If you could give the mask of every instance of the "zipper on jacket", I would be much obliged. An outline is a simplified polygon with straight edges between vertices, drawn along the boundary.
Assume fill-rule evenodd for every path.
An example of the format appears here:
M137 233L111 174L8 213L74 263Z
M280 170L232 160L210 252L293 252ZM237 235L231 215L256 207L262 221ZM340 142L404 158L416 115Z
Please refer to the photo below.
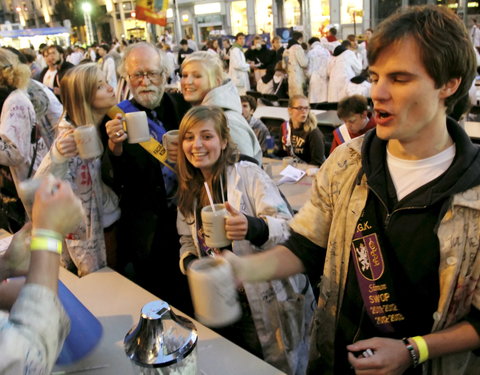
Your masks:
M361 313L360 320L358 326L358 327L354 336L353 339L352 343L354 343L358 341L358 336L360 332L363 321L365 314L366 310L365 305L363 305Z
M371 187L367 185L369 189L377 198L380 201L384 208L386 212L387 213L385 218L384 223L385 228L387 228L389 224L391 217L396 213L400 211L406 210L417 209L424 209L428 206L427 205L419 206L411 206L398 208L394 210L390 213L387 206L385 203L376 191Z

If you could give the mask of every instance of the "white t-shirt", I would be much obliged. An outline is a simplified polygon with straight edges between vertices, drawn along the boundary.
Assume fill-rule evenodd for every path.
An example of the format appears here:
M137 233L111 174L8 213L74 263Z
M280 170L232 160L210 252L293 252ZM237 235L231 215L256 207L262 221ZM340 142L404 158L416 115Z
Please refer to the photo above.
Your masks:
M52 70L48 69L44 76L43 80L43 84L52 89L54 88L54 83L55 77L57 73L57 70Z
M394 156L387 150L387 165L395 187L397 195L399 201L412 192L436 178L446 171L452 163L455 156L456 150L455 143L443 151L429 158L418 160L407 160L398 158Z

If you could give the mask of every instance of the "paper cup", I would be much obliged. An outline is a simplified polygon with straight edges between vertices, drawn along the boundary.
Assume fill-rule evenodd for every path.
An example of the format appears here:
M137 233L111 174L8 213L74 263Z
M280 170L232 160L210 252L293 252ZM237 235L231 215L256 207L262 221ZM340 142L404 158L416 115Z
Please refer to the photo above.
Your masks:
M101 156L103 152L103 147L96 128L93 124L76 127L73 133L79 156L83 159L91 159L96 158Z
M70 291L61 281L59 281L58 296L71 321L71 330L65 341L62 349L57 360L56 364L61 365L70 364L83 358L93 350L99 342L101 338L103 330L101 323L97 319Z
M231 265L222 257L205 257L192 262L187 272L189 285L196 318L201 323L211 327L223 327L231 324L238 320L242 314L234 279Z
M132 112L126 113L124 117L125 119L126 129L128 136L128 143L132 144L144 142L148 141L150 139L150 135L147 117L146 112L142 111Z
M201 211L202 225L205 238L206 245L211 248L220 248L225 247L231 244L231 240L226 237L225 226L225 218L228 214L228 213L223 204L214 204L215 210L214 213L211 206L207 206L203 207Z
M282 161L282 165L284 169L285 168L289 165L294 165L294 158L292 157L284 157Z
M176 160L171 160L168 154L168 151L169 143L173 143L176 142L178 146L178 139L179 131L177 130L171 130L163 134L162 141L164 147L167 151L167 157L169 162L174 163L175 161Z

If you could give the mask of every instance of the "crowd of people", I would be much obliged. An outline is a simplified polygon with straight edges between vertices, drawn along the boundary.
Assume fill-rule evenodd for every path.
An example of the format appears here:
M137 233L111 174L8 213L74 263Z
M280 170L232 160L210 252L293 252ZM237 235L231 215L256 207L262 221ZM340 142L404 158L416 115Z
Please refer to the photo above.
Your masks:
M473 374L479 367L480 330L479 177L479 150L449 113L467 98L478 66L472 36L451 9L432 6L403 8L373 30L366 30L366 39L359 45L354 35L340 41L333 27L325 37L312 37L306 46L301 32L294 32L286 47L274 36L270 50L262 36L255 36L244 53L245 34L236 34L234 42L213 40L200 51L190 38L181 40L176 58L166 37L161 46L144 42L103 44L85 50L78 45L67 55L59 45L44 46L38 59L31 50L0 49L0 164L9 171L16 188L31 177L42 182L33 203L20 194L29 223L16 233L10 247L0 258L0 279L27 273L26 280L0 284L0 304L7 312L0 316L0 346L5 357L0 368L31 374L49 373L68 330L68 321L56 295L59 264L82 277L108 265L187 314L193 313L185 275L193 261L204 256L224 256L232 265L238 284L241 319L217 332L288 374ZM287 199L262 167L263 156L291 156L319 167L308 199L298 213L292 212ZM288 120L282 124L276 146L268 128L253 114L261 102L246 93L255 88L288 100ZM200 211L212 201L226 204L225 233L232 244L222 249L208 248ZM325 139L310 105L322 102L337 102L337 114L344 124L334 130L331 150L325 150ZM141 111L146 113L150 141L131 144L124 123L128 114ZM80 157L77 132L87 126L98 136L101 152L95 157ZM178 141L163 144L164 133L178 129Z

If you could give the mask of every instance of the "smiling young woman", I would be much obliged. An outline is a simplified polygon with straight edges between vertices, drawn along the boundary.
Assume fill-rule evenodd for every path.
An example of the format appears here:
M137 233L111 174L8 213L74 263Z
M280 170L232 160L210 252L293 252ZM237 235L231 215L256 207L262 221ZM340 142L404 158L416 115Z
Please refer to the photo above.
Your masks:
M181 250L180 269L185 273L191 261L220 249L209 249L205 243L200 212L203 207L209 205L203 182L208 182L215 203L224 202L229 215L225 220L225 230L227 238L233 241L230 250L239 255L262 251L286 239L289 234L287 221L291 218L291 214L276 185L260 167L248 161L239 161L239 156L230 136L226 118L221 108L208 106L193 107L184 117L179 128L179 153L177 163L179 181L177 229L180 236ZM240 321L220 330L220 334L287 373L304 373L307 353L307 327L313 312L312 308L313 296L307 277L301 273L288 278L269 282L242 285L239 292L243 315ZM287 347L283 341L289 342Z

